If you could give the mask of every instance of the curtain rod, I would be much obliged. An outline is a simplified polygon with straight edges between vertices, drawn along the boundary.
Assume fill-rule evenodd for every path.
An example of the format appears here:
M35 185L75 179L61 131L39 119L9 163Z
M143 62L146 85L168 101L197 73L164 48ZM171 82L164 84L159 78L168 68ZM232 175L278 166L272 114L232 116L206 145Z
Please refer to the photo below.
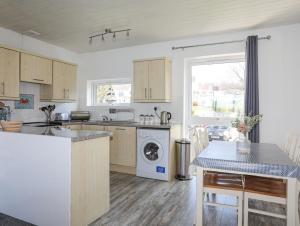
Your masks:
M182 49L183 50L187 48L201 47L205 46L218 45L234 43L238 43L246 41L244 39L242 40L237 40L227 41L221 42L209 43L194 45L184 46L172 47L172 50ZM259 37L258 40L269 40L271 39L271 35L268 35L264 37Z

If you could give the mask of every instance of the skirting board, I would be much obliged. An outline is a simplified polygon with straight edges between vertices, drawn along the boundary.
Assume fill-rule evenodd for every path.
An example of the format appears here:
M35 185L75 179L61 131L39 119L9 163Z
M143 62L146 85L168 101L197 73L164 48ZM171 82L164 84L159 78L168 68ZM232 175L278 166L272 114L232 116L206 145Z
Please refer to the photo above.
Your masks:
M123 166L114 164L110 164L110 171L116 172L129 174L136 175L136 167Z

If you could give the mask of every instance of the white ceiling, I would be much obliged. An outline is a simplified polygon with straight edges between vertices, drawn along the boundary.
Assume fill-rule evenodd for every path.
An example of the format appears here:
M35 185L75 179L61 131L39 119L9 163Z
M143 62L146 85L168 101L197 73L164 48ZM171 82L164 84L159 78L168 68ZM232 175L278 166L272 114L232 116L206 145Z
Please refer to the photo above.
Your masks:
M0 0L0 26L22 33L28 30L33 30L42 34L35 38L78 52L86 52L109 49L168 40L172 40L185 37L220 32L270 26L300 22L300 0ZM103 32L105 28L118 29L132 28L130 40L126 40L125 34L117 36L117 42L109 40L103 43L100 38L94 40L92 45L88 45L88 36L96 32Z

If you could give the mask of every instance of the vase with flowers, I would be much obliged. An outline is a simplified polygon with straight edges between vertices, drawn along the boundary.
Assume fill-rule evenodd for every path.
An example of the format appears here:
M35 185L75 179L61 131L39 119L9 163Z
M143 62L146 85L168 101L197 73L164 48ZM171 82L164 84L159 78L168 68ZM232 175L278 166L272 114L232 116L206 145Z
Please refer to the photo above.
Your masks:
M232 121L232 127L237 128L237 130L239 133L239 137L236 143L237 145L237 150L241 153L248 153L250 152L250 148L251 142L248 137L249 133L261 120L262 119L262 115L259 114L257 115L252 116L250 115L239 118L236 118L236 119Z

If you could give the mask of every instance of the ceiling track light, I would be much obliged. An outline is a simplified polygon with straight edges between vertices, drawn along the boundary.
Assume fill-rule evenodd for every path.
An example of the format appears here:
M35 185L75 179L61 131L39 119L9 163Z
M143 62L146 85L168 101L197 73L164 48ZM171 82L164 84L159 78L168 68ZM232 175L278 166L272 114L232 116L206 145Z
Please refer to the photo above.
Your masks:
M101 36L101 38L103 42L105 41L105 37L103 36L110 34L112 34L112 40L115 41L116 41L116 33L119 33L126 32L126 39L129 39L130 33L129 33L131 29L118 30L114 30L114 32L112 29L108 28L106 28L103 33L96 34L88 37L89 39L89 44L91 45L93 41L94 38Z

